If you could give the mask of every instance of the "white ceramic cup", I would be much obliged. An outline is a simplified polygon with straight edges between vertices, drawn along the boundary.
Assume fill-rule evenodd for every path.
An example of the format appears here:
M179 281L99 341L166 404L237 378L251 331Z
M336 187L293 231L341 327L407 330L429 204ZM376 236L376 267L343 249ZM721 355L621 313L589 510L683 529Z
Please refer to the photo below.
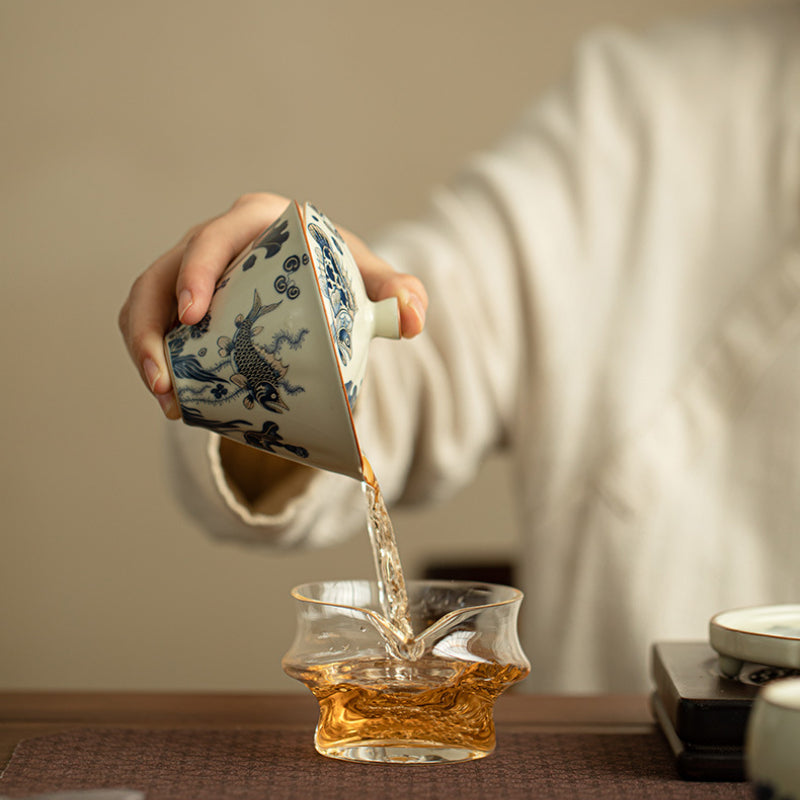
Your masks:
M309 203L302 207L293 200L282 215L260 235L231 263L219 280L206 317L194 326L179 325L166 335L165 347L175 393L184 422L288 459L362 479L362 458L352 414L365 374L369 344L374 336L400 338L399 315L395 297L374 304L367 296L359 270L342 237L328 219Z
M748 724L745 747L747 776L753 785L755 796L761 800L800 800L800 678L793 677L773 681L762 688L756 697Z

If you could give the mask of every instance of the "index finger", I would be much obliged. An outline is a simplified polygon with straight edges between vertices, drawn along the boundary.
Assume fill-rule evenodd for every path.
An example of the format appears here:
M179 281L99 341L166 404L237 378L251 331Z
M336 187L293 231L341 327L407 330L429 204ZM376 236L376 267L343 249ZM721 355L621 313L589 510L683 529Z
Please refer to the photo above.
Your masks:
M275 220L283 212L290 201L277 195L243 195L229 211L192 232L186 241L175 288L179 320L185 324L197 324L207 312L216 283L230 263L254 237Z

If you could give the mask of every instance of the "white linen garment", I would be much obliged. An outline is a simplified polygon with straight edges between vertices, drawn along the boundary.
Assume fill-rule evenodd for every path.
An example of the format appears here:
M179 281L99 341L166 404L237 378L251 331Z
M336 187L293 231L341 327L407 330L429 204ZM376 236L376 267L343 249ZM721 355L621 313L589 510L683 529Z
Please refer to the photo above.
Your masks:
M488 452L505 447L513 460L521 541L521 585L526 595L522 637L534 666L525 691L642 691L648 687L648 647L655 640L706 638L709 616L722 609L769 602L800 602L800 3L752 9L693 24L664 26L642 37L609 29L586 39L565 82L530 107L516 128L491 151L477 156L454 184L437 192L426 217L390 230L374 248L397 268L421 276L431 297L426 332L408 343L375 341L356 419L362 445L390 502L436 500L467 484ZM351 479L321 472L275 516L239 503L221 471L216 437L172 424L176 477L187 507L212 534L285 546L319 546L364 528L364 502L360 487Z

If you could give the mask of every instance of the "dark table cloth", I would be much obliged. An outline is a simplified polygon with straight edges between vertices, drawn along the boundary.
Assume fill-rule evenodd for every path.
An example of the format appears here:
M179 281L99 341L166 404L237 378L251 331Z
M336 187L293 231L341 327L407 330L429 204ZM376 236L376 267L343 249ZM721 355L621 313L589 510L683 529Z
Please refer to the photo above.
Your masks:
M173 729L163 730L82 728L20 741L0 781L0 795L17 797L58 790L125 788L144 791L148 800L278 800L300 798L307 800L362 800L384 798L418 800L510 800L531 797L558 800L630 798L668 800L675 798L752 798L752 789L745 783L685 782L678 777L671 751L658 731L637 733L499 732L497 751L483 760L451 765L362 765L326 759L313 751L312 730L204 729Z

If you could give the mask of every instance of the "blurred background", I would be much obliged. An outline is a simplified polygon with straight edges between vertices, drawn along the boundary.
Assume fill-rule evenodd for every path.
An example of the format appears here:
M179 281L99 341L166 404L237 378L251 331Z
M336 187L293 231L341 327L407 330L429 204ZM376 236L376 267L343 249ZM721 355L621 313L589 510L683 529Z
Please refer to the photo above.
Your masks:
M303 690L279 670L295 626L290 587L305 580L373 576L367 533L324 552L280 554L211 541L185 517L169 492L163 453L164 421L130 363L117 328L117 313L135 276L195 223L225 209L243 191L270 190L314 202L333 218L369 239L390 221L416 214L433 185L446 181L470 152L493 143L534 95L560 76L578 39L596 25L644 26L663 18L730 5L734 0L588 0L466 2L462 0L259 0L0 0L0 230L4 259L0 275L0 328L3 343L2 551L0 566L0 689ZM476 489L441 507L392 514L408 577L418 576L432 563L451 560L514 560L515 533L507 508L506 463L500 457L488 464Z

